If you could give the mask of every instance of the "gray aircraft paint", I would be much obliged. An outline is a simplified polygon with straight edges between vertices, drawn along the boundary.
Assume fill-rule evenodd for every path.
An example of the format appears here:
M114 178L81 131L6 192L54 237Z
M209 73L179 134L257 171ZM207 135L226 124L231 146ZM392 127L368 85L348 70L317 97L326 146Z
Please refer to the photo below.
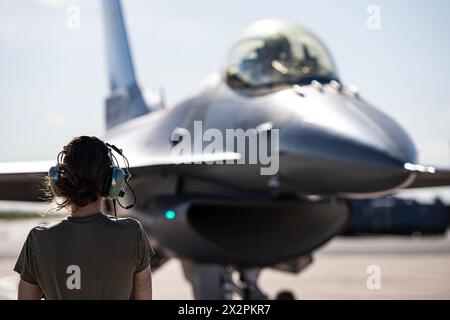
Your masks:
M104 0L107 52L110 77L111 95L106 101L106 113L107 131L103 139L122 148L129 159L133 175L131 184L137 195L137 203L133 211L119 213L138 216L149 232L157 256L151 260L154 271L170 257L179 258L195 272L195 265L211 265L222 271L224 266L230 265L241 269L271 267L309 255L318 247L340 232L350 220L352 211L347 199L385 195L418 182L418 186L448 185L450 180L448 172L438 172L430 179L431 170L427 167L415 166L417 159L416 148L407 133L391 118L365 101L353 88L342 85L335 79L321 83L314 81L260 90L232 89L222 73L212 75L204 85L191 96L172 108L158 109L145 103L135 78L119 0ZM272 128L279 129L279 170L276 176L261 176L259 164L193 164L188 161L183 164L174 164L171 154L174 145L170 138L176 128L193 129L194 121L202 121L203 129L214 128L225 134L227 129L248 129L261 127L269 123ZM38 200L37 173L46 173L50 162L0 164L0 198L7 200ZM213 283L221 274L211 271L212 276L190 278L196 292L212 292L207 283ZM227 150L224 154L210 155L212 160L239 159L236 150ZM211 295L198 293L195 297L211 297ZM215 292L212 297L222 296L222 292ZM130 201L130 196L128 191L124 201ZM289 267L292 272L299 272L296 267ZM171 211L170 219L165 215Z

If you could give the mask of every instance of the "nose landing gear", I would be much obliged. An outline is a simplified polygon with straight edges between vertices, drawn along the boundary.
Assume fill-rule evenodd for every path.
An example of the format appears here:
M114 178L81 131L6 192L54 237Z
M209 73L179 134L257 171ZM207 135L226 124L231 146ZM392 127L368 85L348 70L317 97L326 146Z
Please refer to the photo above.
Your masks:
M195 300L196 299L208 299L231 300L235 299L250 300L268 300L269 296L260 289L258 285L258 278L262 269L254 268L241 269L230 266L224 266L213 264L201 264L189 262L183 262L183 268L186 277L192 285ZM277 300L295 300L295 296L290 291L280 291L275 298Z
M260 269L253 269L237 270L230 266L225 268L223 280L223 285L225 293L226 299L231 300L235 294L236 295L243 300L267 300L268 296L262 292L258 286L257 282L260 274ZM239 275L237 281L233 277L235 273Z

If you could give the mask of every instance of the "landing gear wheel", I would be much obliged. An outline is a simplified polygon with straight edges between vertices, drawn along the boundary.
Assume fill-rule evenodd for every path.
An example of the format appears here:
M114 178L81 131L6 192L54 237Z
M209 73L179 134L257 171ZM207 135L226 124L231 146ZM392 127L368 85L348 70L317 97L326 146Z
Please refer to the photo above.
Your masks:
M267 295L262 292L259 287L257 283L260 273L260 269L242 269L238 270L230 266L225 269L223 280L223 285L226 299L233 300L233 295L237 296L245 300L266 300L268 299ZM233 271L239 275L238 279L233 279Z
M280 291L276 296L275 300L296 300L294 294L292 292L288 291Z

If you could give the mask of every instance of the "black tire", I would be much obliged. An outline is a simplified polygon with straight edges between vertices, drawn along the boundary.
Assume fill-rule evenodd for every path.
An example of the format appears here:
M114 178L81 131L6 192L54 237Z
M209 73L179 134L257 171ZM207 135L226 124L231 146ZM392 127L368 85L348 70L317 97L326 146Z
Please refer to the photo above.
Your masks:
M276 296L276 300L296 300L296 299L293 293L289 291L280 291Z

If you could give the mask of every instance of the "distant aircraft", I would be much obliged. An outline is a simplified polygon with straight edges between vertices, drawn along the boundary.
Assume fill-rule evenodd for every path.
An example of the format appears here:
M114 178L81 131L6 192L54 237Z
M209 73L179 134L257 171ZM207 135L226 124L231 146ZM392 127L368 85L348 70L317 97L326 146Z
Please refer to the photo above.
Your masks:
M136 80L119 0L104 0L103 4L111 95L106 101L106 115L107 131L103 139L123 148L131 163L133 176L131 183L137 195L137 204L133 212L148 229L156 254L151 266L155 270L170 258L180 259L187 279L192 283L195 299L227 299L237 295L244 299L267 298L257 285L259 272L266 267L297 273L310 263L313 251L342 231L353 216L349 199L378 197L391 194L403 188L442 186L450 184L450 172L417 164L417 153L411 138L394 120L365 101L355 89L341 83L331 56L325 46L311 32L287 22L275 20L260 20L247 28L232 48L224 71L211 75L202 89L172 108L146 102ZM215 128L225 136L226 129L257 129L259 133L279 131L279 169L276 175L261 175L262 164L236 164L242 155L236 146L218 153L200 154L195 151L177 162L172 153L187 132L193 132L195 121L201 121L204 129ZM43 162L4 163L0 165L0 200L35 201L39 198L39 174L45 174L54 161ZM227 164L207 164L211 161L227 160ZM293 298L291 294L284 292L278 298ZM171 139L175 131L178 141ZM239 274L238 280L232 274Z
M351 221L342 234L348 236L354 236L371 234L382 235L445 235L450 225L450 207L442 202L439 198L432 203L422 203L412 199L404 199L393 197L387 197L385 198L359 200L352 200L351 203L353 216Z

